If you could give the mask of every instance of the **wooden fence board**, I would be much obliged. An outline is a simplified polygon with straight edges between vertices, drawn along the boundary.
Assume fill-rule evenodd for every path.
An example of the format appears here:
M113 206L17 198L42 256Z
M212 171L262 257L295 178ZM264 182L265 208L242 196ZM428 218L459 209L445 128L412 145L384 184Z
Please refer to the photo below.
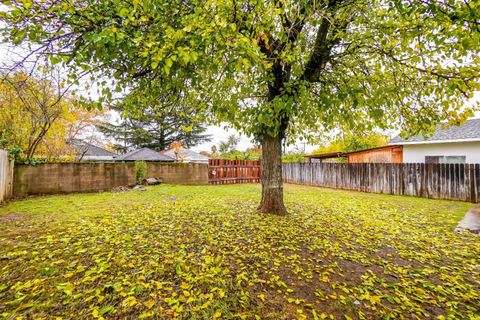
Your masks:
M208 169L208 178L209 184L223 184L246 183L256 183L260 182L261 172L261 161L241 160L210 159Z
M285 182L320 186L334 188L376 193L413 196L437 199L458 200L479 203L480 199L480 164L434 164L412 163L399 164L381 163L363 163L347 164L325 163L288 163L283 165L283 178Z
M475 201L476 203L480 202L480 164L475 164L475 186L476 194Z
M13 178L13 161L9 160L8 152L0 149L0 204L7 200L12 196Z

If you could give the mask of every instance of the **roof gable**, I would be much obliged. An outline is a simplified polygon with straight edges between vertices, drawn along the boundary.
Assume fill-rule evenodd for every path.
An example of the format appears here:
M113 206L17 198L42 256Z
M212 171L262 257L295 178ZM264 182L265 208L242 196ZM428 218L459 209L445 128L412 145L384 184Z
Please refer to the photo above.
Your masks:
M397 144L433 143L447 142L460 141L480 141L480 118L478 119L471 119L466 121L463 125L459 126L452 126L438 125L434 133L430 137L425 138L421 135L417 135L408 139L404 139L399 136L392 139L388 145Z
M105 149L94 145L87 142L75 139L72 139L72 145L78 153L87 156L93 156L114 157L117 155L116 154Z

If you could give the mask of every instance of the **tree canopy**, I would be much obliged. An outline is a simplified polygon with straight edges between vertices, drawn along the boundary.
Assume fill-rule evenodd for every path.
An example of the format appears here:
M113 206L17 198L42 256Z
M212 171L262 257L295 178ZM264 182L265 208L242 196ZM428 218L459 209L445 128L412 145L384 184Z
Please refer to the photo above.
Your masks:
M401 127L406 134L430 129L441 120L459 121L471 114L464 104L478 88L480 34L479 30L480 8L478 1L334 1L274 1L214 1L196 0L185 2L162 0L138 0L66 1L23 0L6 2L10 9L2 14L2 21L7 23L2 32L13 43L33 43L36 52L48 54L54 62L62 62L78 71L101 71L103 75L115 79L118 86L131 88L130 94L139 98L174 91L216 120L228 121L238 129L257 136L278 131L282 119L288 119L288 129L298 135L306 129L330 128L339 123L372 127ZM268 88L276 82L282 82L281 93L272 98ZM142 108L137 104L131 108ZM282 79L271 78L280 75Z
M196 114L215 123L225 121L259 141L263 147L262 210L284 212L281 175L281 144L285 137L307 136L318 130L328 130L340 125L358 128L400 129L403 136L430 131L443 119L456 124L471 116L478 105L465 105L480 86L480 4L478 0L459 1L455 0L294 0L245 1L205 0L175 1L167 0L16 0L7 2L9 9L1 14L4 36L14 44L31 43L32 53L45 55L69 68L73 79L84 73L92 73L92 81L100 74L104 78L113 79L115 84L103 86L108 99L114 91L126 91L133 102L126 105L132 110L142 109L151 98L173 93L186 104L196 108Z

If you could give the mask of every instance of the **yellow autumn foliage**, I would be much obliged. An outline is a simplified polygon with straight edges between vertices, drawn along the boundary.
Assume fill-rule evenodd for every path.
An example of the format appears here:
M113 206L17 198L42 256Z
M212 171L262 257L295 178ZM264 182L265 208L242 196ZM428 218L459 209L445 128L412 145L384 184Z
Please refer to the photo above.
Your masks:
M18 72L13 75L3 79L0 83L0 142L2 147L16 146L22 149L29 158L37 157L49 161L68 160L73 159L74 151L68 142L81 134L83 130L97 123L101 117L106 111L89 111L77 103L77 97L68 92L62 83L57 83L51 79L35 79L24 73Z

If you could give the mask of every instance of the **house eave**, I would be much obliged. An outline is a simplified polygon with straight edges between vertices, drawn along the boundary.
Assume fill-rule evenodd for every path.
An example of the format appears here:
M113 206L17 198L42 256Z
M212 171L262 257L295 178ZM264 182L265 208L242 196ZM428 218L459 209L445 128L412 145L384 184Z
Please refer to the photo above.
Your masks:
M402 145L412 145L433 144L451 143L472 142L480 142L480 138L470 138L466 139L462 139L442 140L437 140L417 141L408 141L402 142L388 143L389 146Z

